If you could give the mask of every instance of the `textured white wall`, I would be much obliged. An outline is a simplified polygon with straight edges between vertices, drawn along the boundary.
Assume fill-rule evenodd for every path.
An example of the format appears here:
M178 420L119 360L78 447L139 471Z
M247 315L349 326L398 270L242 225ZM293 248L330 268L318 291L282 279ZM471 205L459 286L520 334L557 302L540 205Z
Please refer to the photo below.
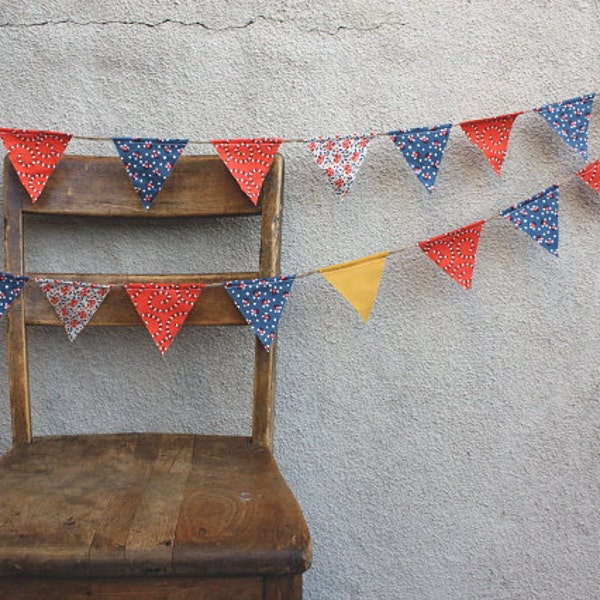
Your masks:
M434 195L428 196L387 138L375 139L349 198L341 204L303 147L284 145L287 171L283 271L298 272L406 245L486 217L557 182L561 182L561 257L556 259L506 222L494 221L483 230L473 290L466 293L416 249L389 258L378 300L367 326L320 277L297 282L280 327L277 456L304 509L314 538L314 565L305 578L305 597L312 600L518 598L597 598L599 581L600 379L599 301L600 197L570 175L584 164L536 114L518 118L501 179L456 128L451 136ZM292 137L423 126L492 116L600 90L599 3L574 0L417 2L277 0L269 2L0 0L0 126L58 129L84 135L160 135L200 139L270 135ZM36 433L153 429L238 432L249 428L234 416L239 405L249 408L248 360L252 338L249 331L185 330L162 359L144 329L109 332L88 329L71 345L61 330L33 330L35 368L32 372ZM37 268L190 272L212 259L238 266L252 247L245 229L221 220L215 225L185 222L154 225L151 239L124 222L106 224L85 236L76 224L34 223L44 241L35 244L29 258ZM113 153L109 143L72 142L71 153ZM590 127L590 158L600 156L599 108ZM0 412L2 449L9 444L8 409ZM215 351L221 334L234 346L225 354ZM0 385L6 386L6 368L0 365ZM224 251L216 246L224 234L229 240Z

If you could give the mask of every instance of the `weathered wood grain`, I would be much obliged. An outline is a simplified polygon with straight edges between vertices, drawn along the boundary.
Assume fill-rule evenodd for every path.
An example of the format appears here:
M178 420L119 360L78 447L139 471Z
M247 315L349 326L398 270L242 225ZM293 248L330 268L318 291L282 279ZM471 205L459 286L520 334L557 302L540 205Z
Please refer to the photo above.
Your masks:
M269 450L238 437L143 433L39 438L13 449L0 460L0 564L0 577L42 577L156 576L179 575L197 577L284 575L302 572L309 566L311 555L310 537L301 511L284 480Z

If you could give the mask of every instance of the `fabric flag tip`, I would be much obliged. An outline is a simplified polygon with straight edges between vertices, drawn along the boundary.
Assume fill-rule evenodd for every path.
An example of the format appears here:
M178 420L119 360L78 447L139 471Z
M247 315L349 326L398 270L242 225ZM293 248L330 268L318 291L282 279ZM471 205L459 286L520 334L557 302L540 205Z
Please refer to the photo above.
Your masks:
M403 156L412 170L428 192L432 193L435 189L435 184L445 149L450 136L451 124L445 124L432 127L423 127L405 130L390 131L386 133Z
M188 141L187 139L136 138L114 137L113 141L129 178L145 209L148 210L171 174L178 160L183 153Z
M9 128L0 128L0 137L8 153L11 162L21 182L27 191L32 201L36 202L44 189L50 177L54 171L72 137L72 134L50 131L13 129Z
M72 342L85 327L96 312L110 291L113 285L65 281L47 278L38 278L36 281L55 310L66 331L68 339Z
M460 123L460 127L471 142L479 148L484 154L497 175L499 175L507 153L510 135L514 122L519 115L523 114L523 111L513 113L490 118L467 121Z
M162 355L164 355L176 337L198 298L206 286L202 284L135 283L124 284L125 289L144 324Z
M592 93L578 97L545 105L533 110L543 117L550 126L558 133L565 143L574 149L587 161L588 155L588 131L595 94Z
M266 351L270 351L277 331L284 307L288 299L296 277L294 274L246 280L229 281L224 284L224 288L246 321L262 344Z
M284 140L280 138L250 138L246 139L212 140L211 143L226 166L242 190L253 204L257 206L264 181L271 168L275 156Z
M419 248L440 268L466 290L472 289L473 274L476 261L476 257L482 230L486 221L482 220L452 231L418 243Z
M0 272L0 317L4 316L11 305L18 298L29 278L25 276L18 276L10 273Z
M500 215L504 217L516 227L522 231L555 256L559 256L559 185L554 185L513 206L501 211Z
M365 323L367 322L375 302L389 252L383 252L355 260L323 268L319 270L322 276L340 293L357 312Z
M367 152L368 146L374 135L373 133L364 133L366 134L337 135L329 137L317 137L304 140L305 146L313 155L318 166L324 171L340 200L345 199L349 192Z

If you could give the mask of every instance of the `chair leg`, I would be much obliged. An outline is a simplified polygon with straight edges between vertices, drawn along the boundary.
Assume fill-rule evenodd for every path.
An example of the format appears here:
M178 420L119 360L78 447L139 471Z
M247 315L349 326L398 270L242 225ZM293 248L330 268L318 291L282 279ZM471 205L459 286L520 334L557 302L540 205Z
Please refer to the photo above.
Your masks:
M298 575L291 575L275 577L265 577L265 591L264 600L301 600L302 596L302 574Z

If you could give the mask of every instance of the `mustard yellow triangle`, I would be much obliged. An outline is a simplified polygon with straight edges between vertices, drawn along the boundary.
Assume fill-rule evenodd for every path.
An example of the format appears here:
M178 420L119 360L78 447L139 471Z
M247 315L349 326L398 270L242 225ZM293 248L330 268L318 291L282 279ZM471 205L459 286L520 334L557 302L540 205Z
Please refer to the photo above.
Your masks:
M389 252L383 252L352 261L323 268L319 271L323 276L354 308L365 322L367 322L378 293L380 282Z

